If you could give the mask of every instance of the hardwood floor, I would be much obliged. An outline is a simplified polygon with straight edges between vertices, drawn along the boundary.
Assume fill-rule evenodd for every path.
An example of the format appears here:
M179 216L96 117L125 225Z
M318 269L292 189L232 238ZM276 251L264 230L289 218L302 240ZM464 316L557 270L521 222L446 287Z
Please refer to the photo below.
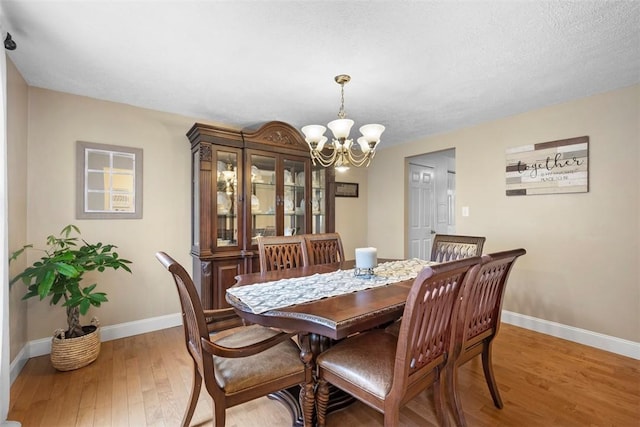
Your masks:
M494 369L505 407L501 410L494 407L485 383L479 358L464 365L459 373L459 385L466 417L470 427L519 426L534 427L567 426L602 426L631 427L640 426L640 361L503 324L494 344ZM12 386L9 419L21 422L24 427L50 426L179 426L191 387L192 369L189 357L185 350L181 326L160 331L102 343L101 354L96 362L79 370L62 373L52 368L48 356L37 357L30 360ZM227 410L227 427L291 426L290 414L279 402L262 398ZM327 420L328 426L383 426L382 415L357 402L346 409L329 415ZM436 426L431 396L428 391L414 399L401 411L401 426ZM211 399L203 390L191 426L212 426Z

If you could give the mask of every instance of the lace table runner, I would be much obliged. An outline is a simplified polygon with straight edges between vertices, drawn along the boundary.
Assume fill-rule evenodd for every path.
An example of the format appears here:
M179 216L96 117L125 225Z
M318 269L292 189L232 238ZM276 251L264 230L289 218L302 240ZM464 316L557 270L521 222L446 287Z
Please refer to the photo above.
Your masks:
M250 308L252 312L257 314L272 310L321 299L386 285L415 278L424 267L435 264L436 263L415 258L407 260L395 261L383 263L374 268L374 275L368 278L354 275L354 270L339 270L329 273L317 274L303 277L286 279L243 286L234 287L227 289L228 297L240 301Z

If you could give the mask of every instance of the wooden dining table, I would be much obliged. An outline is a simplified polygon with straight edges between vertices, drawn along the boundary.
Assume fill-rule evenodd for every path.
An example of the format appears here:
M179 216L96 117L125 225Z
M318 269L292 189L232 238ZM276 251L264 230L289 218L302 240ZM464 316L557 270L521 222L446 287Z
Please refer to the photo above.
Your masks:
M250 307L227 293L227 301L235 310L239 316L249 322L282 330L298 332L298 339L301 350L301 358L310 356L313 364L317 355L335 342L353 334L389 324L402 316L407 296L413 283L413 279L396 282L382 286L339 295L267 311L262 313L254 313ZM339 270L353 269L356 263L351 260L335 263L240 275L236 277L237 282L234 287L333 272ZM351 397L336 390L331 395L328 411L337 410L352 402ZM303 424L299 412L298 417L298 425ZM290 405L296 403L297 399L292 402L283 402ZM392 260L378 259L379 263ZM300 411L299 406L289 410ZM295 421L296 414L292 412Z
M316 335L333 340L340 340L352 334L376 327L398 319L402 314L407 296L414 279L412 279L382 286L290 306L261 313L255 313L241 301L227 295L227 302L234 308L238 315L249 322L284 330L295 331ZM339 269L346 270L354 268L354 260L349 260L344 262L257 273L245 274L236 276L236 287L279 280L332 272ZM379 260L380 264L387 260Z

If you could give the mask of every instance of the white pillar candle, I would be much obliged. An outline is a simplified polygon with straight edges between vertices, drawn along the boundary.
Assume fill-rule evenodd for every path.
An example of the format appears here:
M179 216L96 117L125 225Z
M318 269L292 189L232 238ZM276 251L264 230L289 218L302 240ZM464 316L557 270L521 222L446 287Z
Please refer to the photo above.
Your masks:
M356 248L355 251L356 267L360 269L366 269L373 268L377 266L377 249L372 247L365 248Z

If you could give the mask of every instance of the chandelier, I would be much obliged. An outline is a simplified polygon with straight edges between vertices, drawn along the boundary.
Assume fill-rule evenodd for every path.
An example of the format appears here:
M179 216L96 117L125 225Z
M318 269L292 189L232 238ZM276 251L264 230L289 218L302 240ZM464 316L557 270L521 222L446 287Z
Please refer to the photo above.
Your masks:
M346 118L344 107L344 85L350 81L351 76L342 74L335 77L335 81L341 86L341 104L337 119L332 121L327 124L333 135L331 142L327 144L328 137L324 136L326 129L323 125L311 125L305 126L301 129L305 136L305 140L309 145L311 157L314 165L318 163L324 167L334 165L336 170L341 172L347 170L352 165L356 167L367 167L373 158L382 133L386 128L381 124L368 124L360 127L361 136L357 140L357 144L353 144L353 139L349 139L349 134L354 121Z

